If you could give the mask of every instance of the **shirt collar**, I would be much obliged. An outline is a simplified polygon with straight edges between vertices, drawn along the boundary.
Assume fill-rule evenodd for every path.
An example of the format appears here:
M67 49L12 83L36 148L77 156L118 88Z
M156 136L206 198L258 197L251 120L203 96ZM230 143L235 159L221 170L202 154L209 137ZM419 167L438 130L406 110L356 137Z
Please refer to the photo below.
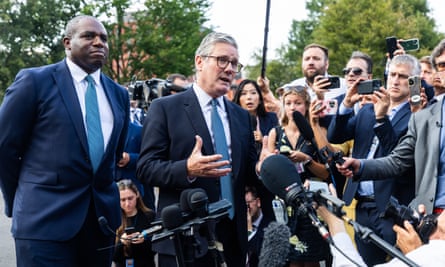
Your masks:
M85 78L88 74L81 68L76 64L69 58L66 58L67 65L70 72L73 78L76 82L81 83ZM93 78L96 84L100 84L100 69L99 69L93 73L90 74Z

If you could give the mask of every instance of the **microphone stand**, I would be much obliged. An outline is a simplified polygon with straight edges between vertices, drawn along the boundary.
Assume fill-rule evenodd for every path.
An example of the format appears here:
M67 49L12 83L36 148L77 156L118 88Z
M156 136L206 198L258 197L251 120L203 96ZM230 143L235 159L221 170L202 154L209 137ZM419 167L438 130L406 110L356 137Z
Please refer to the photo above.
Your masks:
M342 216L342 219L353 227L356 234L363 240L371 242L382 249L388 253L392 256L397 258L409 266L414 267L419 267L421 266L411 260L398 250L392 246L387 242L374 233L372 230L359 224L346 216Z

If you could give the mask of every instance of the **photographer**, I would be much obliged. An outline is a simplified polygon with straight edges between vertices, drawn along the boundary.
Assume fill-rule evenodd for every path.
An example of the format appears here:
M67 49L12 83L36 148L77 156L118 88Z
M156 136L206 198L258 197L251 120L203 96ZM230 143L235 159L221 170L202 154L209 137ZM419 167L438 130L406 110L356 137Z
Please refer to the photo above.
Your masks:
M394 224L393 229L397 234L397 245L406 255L410 259L421 266L436 266L445 261L445 253L443 253L445 246L445 214L443 213L437 217L437 229L430 235L429 244L421 245L420 237L416 232L411 224L406 220L403 228ZM317 210L318 214L328 225L330 233L337 248L331 247L331 251L334 257L333 262L333 266L356 266L351 261L342 255L339 251L340 250L351 259L360 266L366 266L360 255L354 247L352 241L346 233L343 221L333 214L329 212L327 208L323 206L319 206ZM407 266L398 259L394 259L389 262L377 266Z

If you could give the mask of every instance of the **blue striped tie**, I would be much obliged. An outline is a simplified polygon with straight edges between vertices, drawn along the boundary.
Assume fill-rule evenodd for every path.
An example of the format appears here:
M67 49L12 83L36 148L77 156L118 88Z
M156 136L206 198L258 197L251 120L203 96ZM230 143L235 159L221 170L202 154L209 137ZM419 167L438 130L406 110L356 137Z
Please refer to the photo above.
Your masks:
M86 78L88 84L85 96L86 117L87 133L88 142L90 159L93 167L94 172L96 172L101 161L102 157L104 153L104 144L99 110L97 97L95 85L94 80L92 76L88 75Z
M212 99L211 104L212 104L211 121L211 126L214 137L215 146L216 148L216 153L220 154L223 156L222 160L229 160L228 148L227 144L223 125L220 117L217 110L218 103L216 99ZM225 199L231 202L233 206L229 210L229 218L233 220L234 214L234 207L233 192L231 180L231 176L229 173L228 175L220 177L221 194L221 198Z

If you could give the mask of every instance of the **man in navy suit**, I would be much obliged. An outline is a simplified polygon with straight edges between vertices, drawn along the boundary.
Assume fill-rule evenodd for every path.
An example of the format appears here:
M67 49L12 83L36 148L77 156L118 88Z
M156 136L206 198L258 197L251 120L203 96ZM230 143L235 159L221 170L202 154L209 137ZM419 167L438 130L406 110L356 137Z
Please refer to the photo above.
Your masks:
M12 85L7 89L5 97L0 109L0 149L0 184L4 199L6 216L12 217L12 233L15 239L17 266L110 266L112 249L100 249L113 245L114 237L110 230L102 229L97 219L103 217L108 224L108 228L115 229L120 225L121 220L118 189L114 181L115 167L122 154L129 118L129 100L127 91L100 72L108 56L107 34L105 28L96 18L88 16L78 16L68 22L63 40L67 57L62 61L51 65L21 70ZM99 157L90 156L92 142L88 141L91 123L86 123L91 113L86 113L86 108L92 106L86 102L88 92L96 92L95 102L95 126L100 129L96 136L98 148Z
M398 142L401 137L406 133L411 113L410 105L408 101L409 95L408 76L419 75L420 71L420 65L417 59L410 55L398 55L392 59L389 69L388 86L386 90L382 87L379 92L374 92L372 99L373 103L365 104L354 117L353 106L360 98L357 92L357 85L359 80L349 89L340 107L338 115L332 120L328 130L328 141L335 143L341 143L354 138L352 156L362 158L376 158L388 155ZM379 181L358 182L348 178L343 197L348 206L353 198L357 199L356 212L356 218L357 222L372 229L376 234L392 244L395 244L395 234L392 229L393 221L380 218L380 214L384 212L389 199L393 194L402 204L408 204L414 196L414 177L404 180L387 179ZM386 260L386 253L371 243L362 240L356 235L356 241L357 247L367 264L371 266L382 263Z
M229 91L236 73L240 71L242 65L238 63L239 56L236 42L231 36L220 33L211 33L204 38L195 54L196 81L191 88L181 93L156 99L151 105L144 123L140 156L137 166L137 177L152 186L159 186L159 196L158 211L171 204L178 203L181 192L188 188L201 188L205 190L211 203L221 200L220 176L230 175L233 194L234 217L222 219L216 226L216 238L223 244L225 260L228 266L242 266L246 264L247 241L247 211L244 198L245 185L257 179L254 170L256 154L249 113L223 96ZM212 100L218 101L218 113L224 126L224 132L229 150L230 160L219 161L223 155L215 153L214 142L215 133L211 129ZM176 266L174 255L167 257L167 247L159 253L160 266ZM195 260L195 266L214 266L212 258L208 255Z

